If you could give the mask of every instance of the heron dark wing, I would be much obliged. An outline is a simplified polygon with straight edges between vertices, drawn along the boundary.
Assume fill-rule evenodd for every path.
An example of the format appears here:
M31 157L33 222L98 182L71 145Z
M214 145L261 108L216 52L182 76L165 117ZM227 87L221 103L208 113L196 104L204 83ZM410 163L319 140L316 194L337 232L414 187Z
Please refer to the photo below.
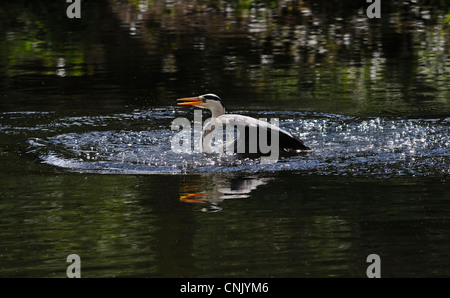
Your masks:
M294 152L298 150L312 150L305 145L302 140L281 129L275 129L278 134L278 148L280 152ZM250 130L249 126L245 126L244 134L244 138L241 137L242 133L241 134L234 144L236 152L241 153L256 153L261 154L260 147L261 141L260 137L261 132L258 128L257 133L257 138L252 140L256 141L256 143L253 147L253 151L251 148L250 133L254 131ZM265 129L267 136L264 141L266 146L272 146L272 135L273 131L270 127ZM240 143L245 141L245 144ZM256 152L254 151L256 146Z
M245 153L262 153L259 151L260 137L260 133L265 131L267 135L266 142L267 147L272 145L272 134L273 130L277 132L279 137L279 151L292 152L299 150L312 150L304 144L302 140L286 131L265 121L258 120L254 118L246 116L233 114L226 114L218 118L224 124L237 126L236 127L240 130L239 137L234 143L234 152ZM250 144L250 133L256 133L258 138L252 138L253 141L256 141L256 144ZM258 147L256 152L254 147ZM244 139L241 135L245 135ZM245 145L241 143L245 141Z
M305 150L311 150L310 148L306 146L302 140L295 136L283 130L279 130L279 143L280 151L282 150L286 151Z

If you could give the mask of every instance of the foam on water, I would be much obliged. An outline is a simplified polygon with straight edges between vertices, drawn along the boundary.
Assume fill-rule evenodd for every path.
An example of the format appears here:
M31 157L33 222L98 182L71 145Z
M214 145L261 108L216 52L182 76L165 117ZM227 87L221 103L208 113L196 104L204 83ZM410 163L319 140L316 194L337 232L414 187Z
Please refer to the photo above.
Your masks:
M72 171L85 172L132 174L166 174L189 173L228 172L300 171L306 173L327 175L378 176L386 177L402 175L448 175L450 171L450 118L438 119L364 118L331 114L275 111L251 113L253 117L279 118L281 127L300 137L312 148L312 152L283 156L274 164L261 164L259 158L244 158L234 155L229 155L198 153L176 153L171 150L170 140L177 132L170 129L172 120L179 116L193 118L192 112L168 108L156 109L109 116L95 116L69 117L57 119L50 123L40 124L54 134L47 137L29 137L28 142L31 153L37 154L44 163ZM241 111L243 115L251 112Z

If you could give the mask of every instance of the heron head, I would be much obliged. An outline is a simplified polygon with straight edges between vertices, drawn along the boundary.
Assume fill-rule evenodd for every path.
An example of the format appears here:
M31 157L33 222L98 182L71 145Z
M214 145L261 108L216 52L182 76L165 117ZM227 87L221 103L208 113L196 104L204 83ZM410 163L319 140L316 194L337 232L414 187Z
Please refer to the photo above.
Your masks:
M225 108L222 101L219 96L218 96L214 94L205 94L200 96L194 97L181 98L176 101L178 101L177 105L192 105L196 107L213 110L214 109L218 107L220 107Z

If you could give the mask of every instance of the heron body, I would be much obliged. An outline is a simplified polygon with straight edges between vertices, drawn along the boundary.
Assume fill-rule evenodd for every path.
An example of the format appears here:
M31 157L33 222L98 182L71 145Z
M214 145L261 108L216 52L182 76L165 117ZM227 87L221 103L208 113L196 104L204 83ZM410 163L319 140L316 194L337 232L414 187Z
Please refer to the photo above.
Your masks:
M178 105L191 105L201 108L210 110L212 115L210 121L206 123L202 131L202 143L205 152L212 152L211 142L216 132L224 127L236 127L239 136L224 144L227 151L250 154L252 153L261 154L269 153L265 149L269 148L277 150L279 152L296 152L306 150L311 150L299 138L271 123L247 116L236 114L226 114L225 106L220 98L214 94L207 94L196 97L182 98L178 100ZM276 144L276 148L272 147Z

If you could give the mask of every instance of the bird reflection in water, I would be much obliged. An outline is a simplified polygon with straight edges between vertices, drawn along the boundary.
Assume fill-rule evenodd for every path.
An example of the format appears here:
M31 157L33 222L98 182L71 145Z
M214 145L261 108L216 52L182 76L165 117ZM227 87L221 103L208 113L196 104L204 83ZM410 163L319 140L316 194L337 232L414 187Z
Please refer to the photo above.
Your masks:
M233 199L244 199L250 197L251 192L261 185L267 184L270 178L263 178L251 176L244 177L240 177L224 175L217 175L213 176L204 176L186 177L186 179L180 183L180 201L187 203L200 203L207 204L207 207L202 208L201 211L206 212L216 212L223 209L219 206L224 200Z

